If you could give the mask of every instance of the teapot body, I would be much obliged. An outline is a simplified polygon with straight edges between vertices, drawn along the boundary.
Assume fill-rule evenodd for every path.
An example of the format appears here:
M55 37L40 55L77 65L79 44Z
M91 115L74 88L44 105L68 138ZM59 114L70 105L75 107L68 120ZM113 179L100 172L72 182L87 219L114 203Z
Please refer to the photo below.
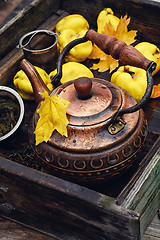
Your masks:
M147 123L142 108L148 101L151 95L153 86L152 72L156 69L156 64L146 58L132 46L127 46L126 43L106 34L100 34L91 29L87 32L85 36L71 42L64 48L57 61L57 74L51 78L54 88L50 95L54 94L58 94L63 98L73 103L67 107L67 113L69 122L68 129L68 137L61 136L58 132L54 131L48 142L42 142L36 146L34 133L37 123L39 117L37 111L43 99L41 93L47 90L41 78L32 65L24 59L21 63L21 67L27 74L32 84L35 94L35 100L38 105L32 120L31 127L29 132L30 136L30 143L41 161L45 165L48 172L57 176L76 182L84 182L91 183L101 181L106 181L113 177L121 174L138 161L138 155L142 150L147 134ZM75 46L89 40L98 46L104 53L109 54L115 59L119 59L122 64L135 66L146 70L147 80L147 87L144 95L140 102L136 103L132 96L124 90L112 84L106 80L98 79L92 79L92 85L90 80L78 81L78 86L76 80L63 84L59 86L62 75L62 64L67 53Z
M35 137L33 133L35 129L38 119L37 110L35 113L32 120L30 132L30 143L33 147L40 161L49 173L77 183L89 183L107 181L114 177L122 174L128 170L132 166L138 162L140 154L143 148L148 131L147 124L143 110L141 108L140 110L123 116L123 122L121 119L113 124L112 121L104 121L103 116L106 118L107 113L103 110L98 114L92 114L96 117L89 116L89 119L84 117L76 116L72 119L69 114L70 123L68 126L68 137L61 136L57 131L54 131L48 142L44 142L36 146L35 143ZM127 108L135 104L135 101L129 93L105 80L99 79L94 79L93 81L98 81L102 84L109 86L112 88L118 89L123 97L123 103L121 107ZM68 82L65 86L62 85L55 90L53 94L59 94L64 93L67 85L71 85ZM118 130L114 132L116 127ZM66 94L68 96L67 91Z

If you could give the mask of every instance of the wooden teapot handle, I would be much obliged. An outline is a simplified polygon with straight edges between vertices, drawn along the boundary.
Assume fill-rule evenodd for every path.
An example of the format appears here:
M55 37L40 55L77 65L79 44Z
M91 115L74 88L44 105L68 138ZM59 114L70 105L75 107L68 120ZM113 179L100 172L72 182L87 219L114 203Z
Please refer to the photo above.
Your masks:
M113 58L118 59L125 65L130 65L132 66L141 68L147 71L147 88L145 93L143 97L140 102L130 108L124 109L119 110L115 116L112 118L116 119L124 114L134 112L138 110L144 106L147 102L149 99L152 92L153 84L152 73L155 69L156 67L156 63L149 60L140 53L137 49L130 45L129 46L123 41L118 40L114 37L109 35L103 34L98 33L91 29L86 34L86 38L91 41L95 44L104 52L107 54L111 55Z
M118 39L114 37L109 35L103 34L98 33L91 29L86 34L86 38L91 41L95 44L105 53L112 56L115 59L119 59L122 64L126 65L130 65L136 67L143 68L141 69L147 70L147 68L149 64L151 61L144 57L137 49L130 45L127 45L124 41L116 40Z
M130 65L132 66L141 68L147 71L148 68L151 62L151 61L144 57L137 49L130 45L128 45L123 41L118 40L114 37L109 35L97 33L97 32L91 29L91 30L87 31L86 35L82 38L76 39L68 44L63 50L60 55L58 59L57 66L57 74L52 78L52 82L54 85L58 85L62 76L62 65L66 54L75 46L81 43L85 42L89 40L95 44L105 53L112 56L113 58L118 59L119 59L122 64L126 65ZM152 67L152 69L156 67L154 63Z
M125 42L117 40L115 37L109 35L97 33L97 32L91 29L92 30L87 31L86 35L82 38L77 39L69 43L62 51L58 59L57 66L57 73L53 78L51 77L52 82L54 86L58 85L62 76L62 66L65 56L72 48L78 44L85 42L89 40L91 41L98 46L101 50L107 54L110 54L113 58L118 59L125 65L129 65L141 68L147 71L147 88L145 93L143 97L140 102L131 107L126 109L122 109L117 112L116 116L113 116L113 120L118 118L116 117L121 116L124 114L134 112L138 110L144 106L147 102L149 99L152 92L153 84L152 73L155 69L156 67L156 63L149 60L145 57L136 49L132 46L128 46Z

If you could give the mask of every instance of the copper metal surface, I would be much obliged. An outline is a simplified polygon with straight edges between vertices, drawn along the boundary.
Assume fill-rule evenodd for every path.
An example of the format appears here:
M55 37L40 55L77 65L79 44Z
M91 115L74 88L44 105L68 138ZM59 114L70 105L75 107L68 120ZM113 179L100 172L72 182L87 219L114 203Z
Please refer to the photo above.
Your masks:
M91 89L92 94L90 98L86 99L80 99L78 96L76 91L74 87L74 81L71 81L62 85L56 89L53 93L54 94L60 94L61 97L72 103L68 106L66 110L68 115L69 123L72 125L79 126L83 125L84 126L90 126L94 124L98 124L105 121L109 120L109 122L113 114L117 112L119 108L123 106L124 102L124 100L122 103L122 98L123 92L121 92L119 88L112 84L107 81L99 79L92 79L92 91Z
M82 101L89 101L89 110L92 103L96 108L97 113L93 115L91 110L85 117L82 113L76 116L74 108L72 111L73 116L69 115L69 119L73 118L73 122L68 125L68 137L61 136L57 131L53 132L52 136L47 143L43 142L37 146L35 144L35 138L34 131L39 117L36 110L33 117L29 133L30 135L30 142L41 161L49 172L63 178L77 182L82 182L105 181L117 175L121 174L133 165L142 149L147 135L147 124L142 110L137 111L129 114L124 115L119 124L121 124L124 120L125 124L124 126L117 134L110 134L109 127L113 124L112 119L112 115L120 108L128 108L136 103L132 96L125 91L113 85L108 81L100 79L94 79L91 81L95 82L95 86L101 87L105 86L102 92L107 92L108 96L112 93L112 97L109 97L109 101L104 100L108 104L105 110L100 107L97 112L97 107L91 97ZM54 94L58 94L62 92L62 97L70 95L70 87L65 91L68 86L71 86L71 94L73 98L73 92L74 92L75 104L77 109L77 104L83 100L76 99L76 93L73 87L74 81L62 85L55 90ZM117 100L116 108L111 111L111 108L113 100ZM32 71L32 74L29 74L31 80L35 82L36 78L36 72L34 76ZM33 84L36 88L37 82L41 83L38 76L36 83ZM84 118L88 118L88 124L84 124ZM100 90L100 100L103 95ZM113 93L113 88L115 92Z

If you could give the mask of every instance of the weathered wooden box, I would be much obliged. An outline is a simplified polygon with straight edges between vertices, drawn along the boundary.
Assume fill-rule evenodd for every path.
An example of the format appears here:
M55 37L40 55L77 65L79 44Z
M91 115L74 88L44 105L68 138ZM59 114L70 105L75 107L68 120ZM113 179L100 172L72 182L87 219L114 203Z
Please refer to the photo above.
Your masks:
M122 177L103 185L97 186L81 186L71 182L50 175L45 172L39 170L37 166L30 167L29 161L22 166L23 158L19 163L10 159L14 152L17 159L22 148L27 148L28 144L27 132L30 120L34 110L34 103L25 103L25 119L20 131L14 139L6 145L0 146L0 213L1 215L49 235L59 239L81 239L85 240L120 239L127 240L140 239L160 206L160 130L159 126L160 116L160 104L159 99L151 99L144 109L148 121L149 133L144 150L139 164ZM15 73L19 68L19 63L23 56L22 50L16 48L19 38L25 33L36 28L53 30L57 22L63 17L69 13L80 13L87 19L92 27L96 27L96 19L99 12L106 7L111 7L117 16L123 16L127 13L131 18L130 29L137 29L139 39L152 42L158 45L160 37L160 1L139 0L113 1L115 0L106 1L94 0L96 1L79 0L79 2L67 0L63 1L43 0L35 0L8 24L0 30L0 41L3 43L0 47L0 85L12 85L12 80ZM160 80L159 72L156 77L156 81ZM105 74L101 77L105 78Z

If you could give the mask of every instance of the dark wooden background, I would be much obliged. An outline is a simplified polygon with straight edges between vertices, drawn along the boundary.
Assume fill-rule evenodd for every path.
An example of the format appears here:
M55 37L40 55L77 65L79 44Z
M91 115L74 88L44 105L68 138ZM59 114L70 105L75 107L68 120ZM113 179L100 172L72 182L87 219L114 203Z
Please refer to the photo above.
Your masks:
M52 240L56 240L55 238L48 236L47 236L32 229L31 229L9 220L2 217L0 217L0 240ZM5 0L0 0L0 28L1 28L24 8L30 3L33 1L31 0L11 0L3 1ZM143 237L143 240L160 240L160 220L157 214L148 228L146 232Z
M3 0L0 0L0 28L1 28L14 17L23 9L30 3L33 1L31 0L5 0L7 1Z

